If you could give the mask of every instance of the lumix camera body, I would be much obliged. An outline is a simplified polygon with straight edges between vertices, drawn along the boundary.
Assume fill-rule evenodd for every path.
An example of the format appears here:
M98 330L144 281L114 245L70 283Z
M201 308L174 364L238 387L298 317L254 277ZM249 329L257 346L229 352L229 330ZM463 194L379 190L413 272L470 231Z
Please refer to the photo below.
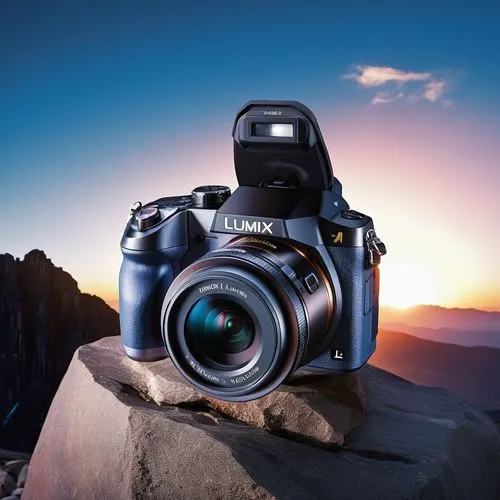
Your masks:
M341 184L334 178L328 153L315 117L307 107L295 101L250 101L237 114L233 129L235 166L239 186L232 195L228 187L214 185L198 187L188 195L162 198L148 204L134 203L121 243L123 258L120 274L120 321L123 346L128 356L138 361L151 361L169 356L182 375L198 389L215 398L231 401L245 401L261 397L273 390L301 366L343 372L360 368L375 350L378 323L379 261L386 248L377 237L371 217L350 209L342 194Z

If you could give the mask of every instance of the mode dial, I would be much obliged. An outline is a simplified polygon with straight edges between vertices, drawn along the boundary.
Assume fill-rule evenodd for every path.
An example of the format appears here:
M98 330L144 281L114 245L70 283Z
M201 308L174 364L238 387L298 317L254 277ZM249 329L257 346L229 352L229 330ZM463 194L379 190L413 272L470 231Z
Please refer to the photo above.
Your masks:
M135 213L135 219L139 230L143 231L151 227L160 222L161 218L161 214L159 209L155 206L145 206Z
M217 209L222 205L231 194L230 188L226 186L214 185L206 185L195 188L192 192L194 207L198 208Z

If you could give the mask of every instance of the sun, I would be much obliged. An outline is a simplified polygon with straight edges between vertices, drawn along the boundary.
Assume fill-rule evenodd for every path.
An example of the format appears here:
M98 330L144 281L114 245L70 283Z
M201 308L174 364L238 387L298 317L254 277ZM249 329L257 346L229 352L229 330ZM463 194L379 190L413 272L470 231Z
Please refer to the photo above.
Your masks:
M436 287L431 276L427 270L413 261L387 261L380 265L380 304L400 308L405 308L420 304L435 304L437 299Z

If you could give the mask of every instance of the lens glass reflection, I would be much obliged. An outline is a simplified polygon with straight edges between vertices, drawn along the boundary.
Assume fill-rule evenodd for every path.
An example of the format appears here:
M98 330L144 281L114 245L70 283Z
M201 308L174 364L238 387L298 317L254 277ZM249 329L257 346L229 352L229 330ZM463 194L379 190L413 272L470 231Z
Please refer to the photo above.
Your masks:
M255 328L251 317L240 304L225 298L211 296L204 297L196 302L187 315L184 330L186 343L193 356L202 364L207 361L229 369L234 369L236 365L244 364L251 359L253 352L249 349L255 338Z

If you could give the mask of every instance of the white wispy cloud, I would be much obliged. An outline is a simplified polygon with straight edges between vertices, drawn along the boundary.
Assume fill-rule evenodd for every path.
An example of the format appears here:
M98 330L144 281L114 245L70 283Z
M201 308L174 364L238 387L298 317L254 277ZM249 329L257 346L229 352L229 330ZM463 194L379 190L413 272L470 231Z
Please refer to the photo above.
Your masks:
M400 99L404 97L404 93L402 92L396 93L398 94L394 94L387 92L383 92L377 91L374 97L372 98L371 103L372 104L376 105L377 104L384 104L392 102Z
M424 94L423 92L423 97L428 100L432 102L436 102L440 98L444 92L447 86L447 82L443 81L435 80L431 80L426 84Z
M432 77L431 73L408 72L384 66L355 65L352 72L344 75L344 78L354 80L361 85L367 87L383 85L389 82L396 82L401 85L410 81L423 81L428 80Z
M384 87L393 90L385 91L377 91L371 100L372 105L390 103L405 98L409 103L413 104L421 100L425 100L434 103L439 102L445 107L450 106L454 102L448 99L442 99L442 96L449 90L449 82L444 79L438 77L431 72L424 72L406 71L387 66L355 65L349 72L343 75L343 79L352 80L362 87ZM408 94L408 87L412 91Z

